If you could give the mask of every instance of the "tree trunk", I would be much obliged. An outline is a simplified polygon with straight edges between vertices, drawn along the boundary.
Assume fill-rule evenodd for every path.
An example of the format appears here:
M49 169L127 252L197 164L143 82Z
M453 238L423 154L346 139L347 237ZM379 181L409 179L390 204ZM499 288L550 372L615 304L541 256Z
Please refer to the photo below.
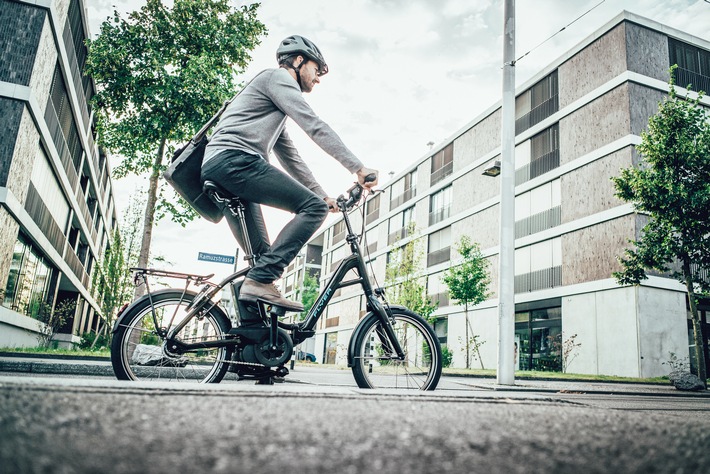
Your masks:
M698 312L696 299L694 291L694 284L691 271L689 258L683 259L683 270L685 278L686 286L689 302L695 347L695 354L697 371L697 375L702 381L707 389L707 375L705 363L705 342L702 333L701 321Z
M166 140L162 138L157 152L151 175L149 179L149 187L145 211L143 226L143 233L138 263L138 267L146 268L148 266L152 236L152 231L154 226L155 214L155 209L157 201L158 181L164 154ZM144 285L139 285L135 287L134 296L134 300L145 294L145 289Z

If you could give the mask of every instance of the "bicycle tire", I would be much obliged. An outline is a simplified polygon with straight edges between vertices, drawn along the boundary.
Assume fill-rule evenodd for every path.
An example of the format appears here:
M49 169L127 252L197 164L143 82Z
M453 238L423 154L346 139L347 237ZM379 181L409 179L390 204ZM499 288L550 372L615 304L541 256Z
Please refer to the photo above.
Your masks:
M363 321L363 326L356 336L352 371L359 388L380 388L434 390L438 384L442 369L442 359L441 348L437 337L430 325L420 316L413 312L405 309L393 308L394 329L400 344L405 353L405 360L398 360L382 337L382 323L376 316Z
M183 290L162 290L151 294L152 304L148 297L137 301L121 316L113 336L111 347L111 360L115 375L120 380L146 381L150 380L209 383L219 383L227 372L232 351L226 347L203 349L180 355L173 356L164 350L164 341L155 330L152 315L153 308L161 324L178 323L180 315L196 296L193 292L183 293ZM182 341L187 342L198 340L224 339L231 326L228 318L219 308L214 307L200 319L194 318L179 335Z

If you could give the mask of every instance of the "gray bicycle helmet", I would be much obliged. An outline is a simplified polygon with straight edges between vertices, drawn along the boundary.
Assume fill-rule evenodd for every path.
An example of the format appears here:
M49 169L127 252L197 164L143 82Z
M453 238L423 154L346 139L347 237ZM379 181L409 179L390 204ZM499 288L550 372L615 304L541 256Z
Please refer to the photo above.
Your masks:
M328 71L328 67L322 54L317 46L305 37L298 35L292 35L281 41L276 54L278 63L283 64L286 60L295 55L301 54L311 60L315 61L319 66L319 75L325 75Z

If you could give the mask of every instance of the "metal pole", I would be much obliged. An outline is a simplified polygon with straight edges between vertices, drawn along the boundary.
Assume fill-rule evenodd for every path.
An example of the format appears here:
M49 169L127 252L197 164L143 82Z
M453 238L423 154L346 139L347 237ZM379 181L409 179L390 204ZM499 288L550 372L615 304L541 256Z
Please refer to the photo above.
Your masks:
M500 207L500 241L499 264L498 348L497 383L503 385L514 385L514 319L515 307L514 283L515 237L514 233L515 219L514 210L515 188L515 49L515 0L505 0L504 9L503 81L501 143L501 184Z

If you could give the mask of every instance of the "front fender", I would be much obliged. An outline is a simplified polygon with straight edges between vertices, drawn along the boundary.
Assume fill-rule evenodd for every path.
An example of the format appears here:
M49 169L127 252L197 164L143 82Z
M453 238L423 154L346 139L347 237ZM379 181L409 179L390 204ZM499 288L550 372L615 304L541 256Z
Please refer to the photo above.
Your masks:
M379 320L379 315L372 311L365 315L354 329L349 342L347 358L348 367L353 367L356 350L357 352L356 342L361 334L370 324L370 320L374 318ZM406 310L405 306L393 305L389 305L390 310Z

